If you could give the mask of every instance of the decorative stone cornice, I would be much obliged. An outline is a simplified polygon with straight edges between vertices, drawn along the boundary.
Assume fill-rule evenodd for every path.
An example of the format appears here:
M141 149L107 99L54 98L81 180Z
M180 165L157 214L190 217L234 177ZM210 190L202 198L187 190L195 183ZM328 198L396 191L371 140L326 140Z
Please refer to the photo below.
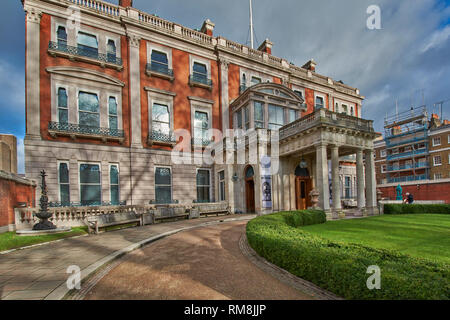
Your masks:
M42 11L38 10L34 8L28 8L30 9L25 9L26 13L26 18L27 22L35 23L40 24L42 15Z

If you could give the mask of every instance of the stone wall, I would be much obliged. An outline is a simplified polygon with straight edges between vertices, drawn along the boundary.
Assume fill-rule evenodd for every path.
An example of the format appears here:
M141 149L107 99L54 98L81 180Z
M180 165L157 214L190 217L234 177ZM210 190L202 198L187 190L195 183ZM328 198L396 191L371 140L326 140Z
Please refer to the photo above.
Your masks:
M15 230L15 219L14 208L19 206L20 204L24 204L28 207L33 207L36 205L35 200L35 191L36 187L34 182L30 180L22 178L16 175L2 171L0 171L0 233Z

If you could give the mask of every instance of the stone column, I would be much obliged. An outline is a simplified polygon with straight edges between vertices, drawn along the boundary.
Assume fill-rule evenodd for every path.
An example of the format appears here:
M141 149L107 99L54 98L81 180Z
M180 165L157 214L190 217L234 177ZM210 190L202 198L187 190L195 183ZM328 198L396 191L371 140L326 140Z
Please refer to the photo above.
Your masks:
M327 144L317 144L316 147L316 188L319 193L319 207L328 212L330 211L329 198L329 188L328 169L327 148Z
M222 120L222 131L225 131L226 129L230 129L229 118L229 109L228 76L228 68L229 62L223 58L219 58L220 65L221 71L221 78L220 82L221 90L221 98Z
M40 25L42 13L33 8L29 9L26 8L26 91L26 139L35 139L39 140L41 138L40 133Z
M333 218L337 218L338 213L342 210L341 199L340 185L339 176L339 147L337 146L332 146L331 150L332 166L332 196L333 214Z
M377 206L376 189L375 167L374 160L374 149L370 149L365 151L365 167L366 189L366 206L369 210L369 214L374 214L374 211Z
M142 148L141 129L141 112L140 89L140 53L139 55L140 47L140 38L132 34L128 34L129 46L129 57L130 87L130 91L131 129L131 146L134 148Z
M365 208L366 203L365 199L364 180L364 169L363 156L363 152L362 150L358 150L356 154L357 179L357 200L358 208L360 212Z

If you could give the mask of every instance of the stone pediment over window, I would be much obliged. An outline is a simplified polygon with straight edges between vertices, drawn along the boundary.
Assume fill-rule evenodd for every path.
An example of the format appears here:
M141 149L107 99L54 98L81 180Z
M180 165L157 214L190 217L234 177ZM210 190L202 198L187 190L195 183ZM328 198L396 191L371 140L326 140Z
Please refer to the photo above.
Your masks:
M103 73L88 69L77 67L73 67L60 66L56 67L50 67L46 68L46 71L51 74L55 74L60 75L65 77L69 77L78 78L84 80L90 80L96 82L102 83L108 85L124 87L125 86L124 82Z
M239 97L232 102L233 105L239 105L246 100L251 96L270 97L268 98L280 99L286 102L294 104L298 104L300 106L304 106L305 100L289 88L283 85L274 83L261 83L252 86L245 89Z

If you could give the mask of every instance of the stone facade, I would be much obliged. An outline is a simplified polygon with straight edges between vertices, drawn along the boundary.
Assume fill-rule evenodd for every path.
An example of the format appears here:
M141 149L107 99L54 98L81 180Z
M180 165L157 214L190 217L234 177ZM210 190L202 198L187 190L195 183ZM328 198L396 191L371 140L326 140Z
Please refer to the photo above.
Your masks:
M170 201L188 205L196 201L228 201L233 211L265 213L309 204L306 199L302 205L295 200L299 192L315 188L320 191L321 207L330 211L330 180L337 199L333 205L335 211L341 209L339 198L343 188L341 181L345 181L343 166L352 170L352 189L356 189L356 176L358 181L359 206L374 207L373 177L355 169L363 167L362 157L350 163L340 157L364 152L368 157L373 152L373 123L362 119L362 97L357 89L316 73L316 62L310 61L302 67L295 66L280 58L271 55L272 44L268 39L256 50L221 37L214 37L214 23L208 20L203 23L202 31L196 31L135 9L130 1L121 1L119 6L97 0L70 3L53 0L25 0L23 4L26 15L27 66L26 71L27 120L25 144L25 167L27 177L36 179L43 168L48 173L48 189L50 201L56 203L66 202L80 203L89 188L99 188L100 202L105 203L119 200L130 205L143 205L157 199L156 189L170 191ZM239 164L204 163L200 160L207 138L202 135L208 128L223 133L228 129L236 129L237 105L250 91L268 82L275 95L266 99L263 128L272 128L271 103L282 109L280 132L290 133L289 137L280 139L280 171L270 178L262 177L258 161L254 166L254 177L245 177L246 170L253 164L250 158ZM192 153L191 163L177 164L172 159L173 150L190 140L187 150ZM296 179L295 170L303 157L307 163L310 182ZM320 120L322 116L328 120L305 132L302 126L308 124L301 119L312 115ZM99 181L81 182L82 166L99 173ZM87 127L81 122L87 111L97 122L97 127ZM96 100L89 110L79 102L83 93ZM162 170L170 175L169 180L156 182L156 172ZM248 114L250 120L246 129L255 128L253 106ZM248 190L253 190L254 208L249 209ZM266 200L268 189L274 197L270 204ZM367 162L366 169L373 170L372 162ZM332 161L332 170L328 170L328 161ZM233 154L237 159L239 151L234 149ZM259 156L271 149L263 149Z

